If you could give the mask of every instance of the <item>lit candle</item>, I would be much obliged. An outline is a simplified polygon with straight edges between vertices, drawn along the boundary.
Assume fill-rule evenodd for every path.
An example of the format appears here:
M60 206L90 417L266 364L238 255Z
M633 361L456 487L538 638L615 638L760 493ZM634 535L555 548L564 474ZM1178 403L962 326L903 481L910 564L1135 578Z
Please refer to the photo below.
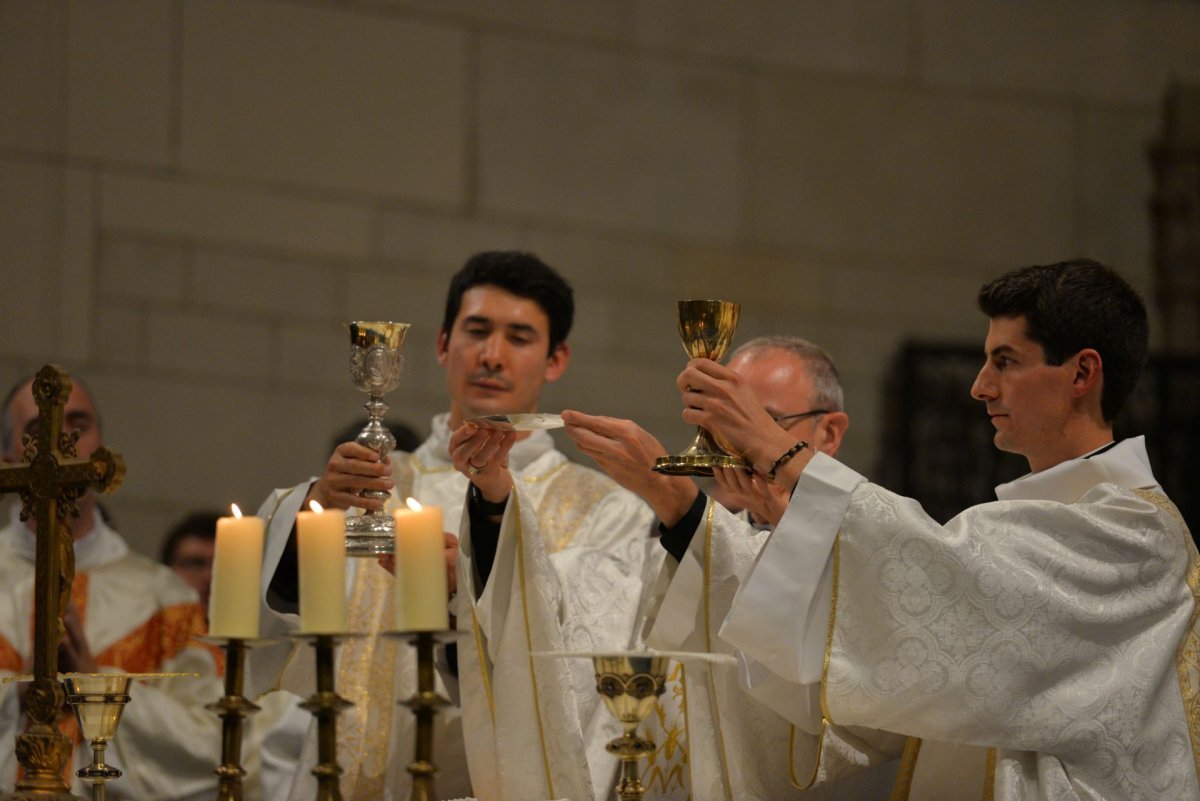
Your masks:
M297 543L299 559L300 631L307 633L340 633L346 631L345 574L346 561L345 538L345 512L335 509L325 510L313 500L310 504L313 511L300 511L297 517Z
M217 523L209 613L209 632L212 636L253 639L257 637L259 629L260 587L263 549L264 521L257 516L243 517L237 506L232 504L233 517L221 517Z
M408 508L401 507L393 513L395 522L396 628L400 630L444 630L449 627L448 604L447 568L444 555L444 537L441 507L423 506L410 497L406 502Z

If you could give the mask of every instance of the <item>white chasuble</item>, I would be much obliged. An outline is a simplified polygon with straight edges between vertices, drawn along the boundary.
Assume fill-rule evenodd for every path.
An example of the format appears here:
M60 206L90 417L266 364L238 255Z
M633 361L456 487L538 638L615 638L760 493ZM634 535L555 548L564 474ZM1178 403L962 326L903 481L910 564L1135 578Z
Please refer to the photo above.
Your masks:
M836 727L820 728L820 711L815 689L789 687L762 703L743 689L742 681L758 684L778 682L765 671L754 672L696 661L682 665L682 692L686 700L689 750L688 784L694 801L776 801L780 799L887 799L895 766L891 761L903 745L902 736ZM719 639L716 632L728 612L741 581L755 563L768 535L711 500L682 562L666 557L651 601L647 606L647 644L660 650L737 654L736 649ZM781 714L784 705L790 710L789 718L808 721L799 729ZM816 762L819 743L823 759Z
M109 745L106 759L124 772L120 779L107 785L109 799L160 799L167 801L211 799L217 784L213 771L220 761L221 721L204 707L224 694L218 671L219 654L192 639L205 631L205 615L195 592L166 567L129 551L123 539L97 516L96 527L75 543L76 571L70 595L100 671L137 673L166 672L199 673L199 677L138 681L130 688L131 702L124 707L117 735ZM0 532L0 675L29 672L32 655L35 538L18 519L16 507L9 525ZM17 777L13 738L24 728L24 717L18 711L16 684L0 686L0 792L12 789ZM65 714L59 726L76 744L69 778L74 794L87 797L91 791L73 773L91 762L91 753L70 712ZM247 799L257 798L257 766L248 760Z
M607 798L612 788L616 762L603 746L621 730L597 693L591 659L534 657L540 652L625 650L633 643L642 588L643 559L657 546L650 536L655 520L649 507L599 472L568 462L560 452L549 450L514 476L514 487L503 517L495 560L484 588L478 587L468 515L464 514L459 560L458 627L468 633L459 646L459 678L468 754L474 793L482 801L524 801L528 799L568 798L577 801Z
M423 504L442 507L447 528L454 530L463 519L458 585L458 682L445 671L438 678L438 692L460 703L442 709L435 718L435 780L439 797L497 797L496 740L507 771L523 774L533 764L546 786L546 754L536 728L562 727L568 733L554 741L557 770L572 777L556 784L590 787L578 708L584 703L579 666L531 659L529 643L522 636L486 636L495 620L502 626L510 601L524 620L526 609L537 633L555 626L557 641L579 642L579 631L622 630L620 647L626 647L633 625L625 605L630 594L635 608L637 596L625 577L639 568L653 513L602 475L568 462L544 431L515 443L508 461L517 486L509 511L520 505L525 514L524 543L541 554L536 566L527 571L524 585L504 571L519 567L506 545L513 537L506 527L489 583L488 612L474 615L463 599L474 592L465 507L469 482L449 462L447 415L435 416L431 437L413 453L392 453L395 504L409 494ZM396 705L416 690L416 654L410 646L375 636L349 641L339 648L338 692L357 705L338 716L342 796L348 801L406 801L411 795L411 778L406 769L415 751L415 722L410 710ZM393 577L372 559L351 559L348 569L348 609L351 631L375 632L393 629ZM304 697L314 692L312 649L284 645L250 651L250 679L259 693L279 686ZM259 513L269 519L264 564L264 591L275 571L307 489L307 483L270 496ZM547 565L550 554L577 548L589 555L581 559L563 558L567 570L590 560L602 565L598 571L582 570L601 587L595 596L559 602L557 573ZM315 734L309 736L288 801L314 799ZM273 610L264 604L264 636L275 636L298 628L298 616ZM504 667L494 676L481 670L477 644L493 649ZM587 704L600 704L589 672ZM520 799L546 799L566 794L517 795ZM536 683L543 708L530 703ZM610 738L619 734L614 721L604 732ZM613 603L607 594L619 590L624 594ZM468 774L466 747L473 744ZM509 748L521 755L509 762ZM600 714L585 716L596 725ZM604 647L615 647L601 635Z
M1141 437L1020 479L997 489L999 501L971 508L941 527L913 501L893 495L819 453L805 470L786 512L739 593L720 635L741 650L754 669L768 671L795 692L819 682L825 721L897 732L909 736L894 799L1105 799L1200 799L1196 760L1200 682L1196 596L1200 567L1188 529L1153 477ZM793 565L805 580L781 581L780 565ZM820 508L846 510L830 520Z

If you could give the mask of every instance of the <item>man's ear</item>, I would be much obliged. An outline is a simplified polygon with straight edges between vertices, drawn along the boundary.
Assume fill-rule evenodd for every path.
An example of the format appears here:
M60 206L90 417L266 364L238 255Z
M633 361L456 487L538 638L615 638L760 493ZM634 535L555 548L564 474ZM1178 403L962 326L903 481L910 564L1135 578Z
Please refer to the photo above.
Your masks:
M1085 348L1077 353L1072 359L1073 364L1072 383L1072 393L1074 398L1081 398L1094 391L1099 392L1102 386L1103 371L1101 355L1095 350L1090 348Z
M818 431L822 436L818 449L830 456L835 456L839 448L843 437L849 425L849 416L843 411L834 411L826 414L821 417L818 424Z
M444 327L439 333L435 344L437 361L442 367L446 366L448 355L448 345L449 335Z
M544 378L545 382L550 383L558 380L566 370L570 357L570 348L566 341L558 344L548 356Z

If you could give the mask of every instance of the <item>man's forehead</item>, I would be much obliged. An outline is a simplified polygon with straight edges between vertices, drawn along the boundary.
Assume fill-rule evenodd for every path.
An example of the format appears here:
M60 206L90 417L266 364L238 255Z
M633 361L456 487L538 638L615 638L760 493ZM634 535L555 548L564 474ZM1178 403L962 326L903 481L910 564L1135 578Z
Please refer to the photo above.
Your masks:
M488 284L473 286L464 292L456 323L470 319L485 320L497 325L531 327L544 333L549 331L549 317L537 302L532 299L516 295L500 287Z
M988 330L984 345L985 353L990 354L1000 349L1025 350L1032 348L1041 348L1038 344L1029 338L1027 331L1027 321L1024 315L1014 316L994 317L990 319Z

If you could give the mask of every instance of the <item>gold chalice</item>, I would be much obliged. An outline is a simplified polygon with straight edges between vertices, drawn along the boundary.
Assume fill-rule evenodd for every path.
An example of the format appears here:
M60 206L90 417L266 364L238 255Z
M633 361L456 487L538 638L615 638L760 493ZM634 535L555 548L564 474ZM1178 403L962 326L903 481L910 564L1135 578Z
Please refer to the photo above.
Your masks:
M396 445L394 437L381 421L388 408L382 398L398 386L404 362L403 347L409 323L357 321L346 324L351 344L350 372L355 386L370 397L365 404L369 417L368 423L354 440L378 453L381 459L386 459ZM390 513L380 510L346 518L346 548L348 556L372 557L394 551L394 522ZM363 490L360 496L378 499L386 503L390 493L378 490Z
M659 695L663 693L669 656L602 655L593 657L598 691L611 713L617 717L624 729L623 735L612 740L605 746L608 752L617 756L620 761L620 773L616 789L619 801L641 801L646 791L639 778L639 758L654 752L656 746L652 741L636 734L637 727L651 712Z
M130 676L115 674L66 674L64 678L67 700L73 708L83 736L89 740L93 755L92 763L78 771L77 775L92 786L92 801L103 801L106 797L105 783L120 777L123 773L114 766L105 763L104 756L108 743L115 735L125 704L129 702Z
M739 317L740 305L734 302L717 300L685 300L678 302L678 328L685 350L690 358L707 358L720 361L727 353ZM699 427L696 437L688 448L679 454L657 458L653 470L670 475L689 475L712 476L713 467L748 467L743 458L727 453L705 428Z

